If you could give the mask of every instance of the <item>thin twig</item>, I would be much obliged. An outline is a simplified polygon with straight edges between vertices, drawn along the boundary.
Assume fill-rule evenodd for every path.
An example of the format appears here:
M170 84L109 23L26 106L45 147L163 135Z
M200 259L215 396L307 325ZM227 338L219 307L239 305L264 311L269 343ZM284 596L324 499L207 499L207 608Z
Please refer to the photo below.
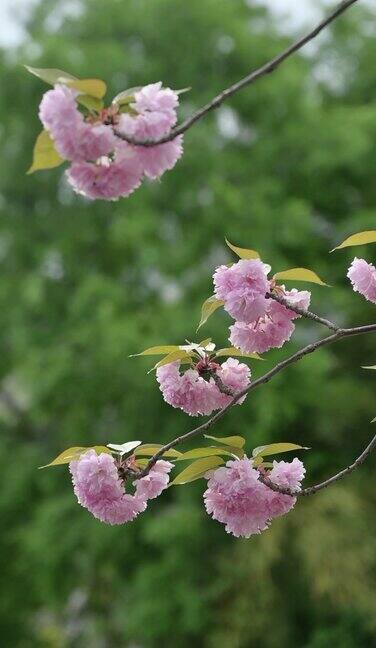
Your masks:
M340 480L363 464L366 459L376 447L376 434L371 441L355 461L344 469L321 483L306 488L299 491L295 491L286 487L280 486L272 482L271 480L260 473L259 479L268 487L273 491L288 495L295 497L310 496Z
M267 293L266 297L274 300L301 316L314 321L321 324L334 331L338 331L340 327L333 323L329 320L321 317L314 313L308 310L299 307L293 304L283 297L275 293Z
M358 0L344 0L308 34L299 39L274 58L229 87L216 96L208 103L199 109L183 122L177 126L164 136L157 139L147 139L141 140L127 136L115 130L115 134L120 138L132 144L149 147L168 142L185 132L198 121L211 111L218 108L222 103L245 87L249 86L260 78L273 72L280 64L313 39L332 22L354 4Z
M309 344L287 358L281 361L261 377L251 382L246 388L235 394L230 403L220 410L208 420L185 434L174 439L160 448L150 459L146 467L139 473L138 477L142 477L146 475L159 458L160 459L166 451L197 436L205 432L215 424L219 420L245 395L259 386L268 382L277 374L292 364L299 361L307 355L315 352L320 348L331 344L342 338L374 332L376 332L376 324L368 325L344 329L339 329L332 334L324 338Z
M234 397L236 392L232 389L224 384L221 379L217 372L213 371L212 373L211 371L211 376L220 392L229 396Z

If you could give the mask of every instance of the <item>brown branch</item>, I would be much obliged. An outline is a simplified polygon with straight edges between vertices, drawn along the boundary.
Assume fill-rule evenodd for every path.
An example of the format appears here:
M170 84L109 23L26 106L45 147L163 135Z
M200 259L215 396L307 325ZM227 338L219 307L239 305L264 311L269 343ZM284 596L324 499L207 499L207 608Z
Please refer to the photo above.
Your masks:
M338 17L354 4L358 0L344 0L325 18L310 32L299 39L274 58L229 87L216 96L209 102L195 112L181 124L177 126L164 136L156 140L151 139L141 140L124 135L115 130L115 134L120 138L132 144L150 147L167 142L184 133L198 121L211 111L217 109L222 103L245 87L249 86L261 78L271 73L280 66L280 64L296 52L313 39L324 29Z
M340 327L336 325L329 320L321 317L310 311L299 307L291 303L286 299L276 293L267 293L266 297L274 300L301 316L314 321L321 324L334 331L338 331Z
M293 497L310 496L340 480L363 464L366 459L376 447L376 434L371 441L355 461L344 469L321 483L314 485L298 491L295 491L286 487L279 486L271 481L271 480L260 473L259 479L268 487L273 491L292 496Z
M224 384L216 371L211 371L211 376L220 392L229 396L234 397L236 392L232 389Z
M138 477L142 477L146 475L159 458L160 459L166 451L199 435L205 432L215 424L219 420L245 395L259 386L268 382L277 374L289 366L299 361L307 355L315 352L320 348L331 344L340 339L373 332L376 332L376 324L368 325L344 329L339 329L332 334L324 338L309 344L287 358L281 361L261 377L253 381L243 390L235 394L230 403L220 410L208 420L197 427L167 443L154 454L150 459L146 467L139 473Z

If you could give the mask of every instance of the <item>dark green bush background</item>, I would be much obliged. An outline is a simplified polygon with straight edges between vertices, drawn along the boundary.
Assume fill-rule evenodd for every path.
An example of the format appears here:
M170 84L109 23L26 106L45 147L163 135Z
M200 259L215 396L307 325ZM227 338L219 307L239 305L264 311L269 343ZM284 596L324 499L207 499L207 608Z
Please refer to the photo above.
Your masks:
M156 343L179 343L194 338L201 302L210 294L212 269L231 258L223 239L258 249L275 270L301 265L313 268L334 287L313 287L313 308L343 324L367 323L374 319L374 308L351 291L344 274L354 253L372 260L373 246L328 255L328 250L350 233L375 226L375 77L372 70L376 49L369 26L371 15L359 5L350 10L307 55L296 55L277 72L244 91L187 133L183 160L158 183L147 183L126 201L90 203L72 194L58 169L26 177L34 139L40 129L36 110L45 86L21 67L21 62L42 67L59 67L82 77L98 76L108 81L110 97L124 88L160 80L174 88L193 87L182 99L181 117L188 114L223 88L281 50L288 43L266 12L239 0L83 0L79 3L44 0L34 9L23 48L0 52L2 87L0 96L2 149L0 242L1 372L0 608L1 644L7 647L172 648L238 648L261 646L268 648L355 648L371 645L375 630L375 491L371 481L372 461L346 481L299 505L292 514L276 521L267 533L246 541L233 539L204 513L202 501L203 482L168 491L132 524L117 529L100 524L76 504L65 467L39 472L35 469L68 446L130 440L164 441L188 430L194 421L164 404L145 360L128 359L128 355ZM375 376L360 366L375 363L374 339L364 337L343 342L299 363L253 394L218 425L217 434L244 434L248 448L274 441L293 441L313 447L307 460L309 483L339 470L360 452L373 431ZM252 367L254 375L324 331L300 321L293 343ZM218 312L202 331L225 346L229 320Z

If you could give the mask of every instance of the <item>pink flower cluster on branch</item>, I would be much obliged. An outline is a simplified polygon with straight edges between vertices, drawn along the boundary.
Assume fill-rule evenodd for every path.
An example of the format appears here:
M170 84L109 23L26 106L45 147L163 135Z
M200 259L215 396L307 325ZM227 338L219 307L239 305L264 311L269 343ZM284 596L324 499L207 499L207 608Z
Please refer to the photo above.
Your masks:
M293 320L297 319L300 315L268 297L268 293L274 289L275 282L266 278L271 268L258 259L242 259L229 267L224 265L217 268L213 277L216 297L224 302L224 308L235 320L235 324L230 327L230 342L244 353L263 353L272 348L281 348L285 342L289 340L295 328ZM310 295L309 291L286 290L284 286L278 286L278 294L284 298L294 306L306 310L310 302Z
M127 196L139 187L144 177L155 179L161 177L165 171L173 168L182 154L182 136L178 136L171 141L151 148L132 145L118 137L115 133L131 136L159 138L171 130L177 119L176 111L179 101L177 93L168 88L162 88L161 82L143 87L134 93L134 100L129 103L126 113L120 111L119 107L115 105L94 115L85 116L78 108L77 101L78 91L61 84L56 84L53 89L45 93L40 104L39 114L42 124L49 133L60 156L71 163L67 173L67 179L75 191L93 199L115 200Z
M232 397L220 391L212 376L205 380L197 368L191 368L180 374L180 362L172 362L157 369L157 378L165 401L174 407L182 410L191 416L208 415L214 411L222 408L231 402ZM213 369L225 387L229 388L235 392L242 390L249 384L251 372L248 366L233 358L228 358L222 365L216 364ZM239 404L245 401L245 396L237 402Z
M147 508L148 500L159 496L166 487L169 480L169 473L173 465L165 460L159 460L146 476L137 481L134 494L125 493L123 482L119 474L115 459L109 454L103 453L97 454L93 448L81 455L77 460L71 461L69 465L75 492L78 502L92 513L92 515L101 521L111 525L120 524L131 521Z
M249 458L245 457L241 459L228 461L225 467L221 467L214 471L208 481L208 487L204 494L204 500L206 509L213 519L225 524L225 530L234 536L248 538L254 534L258 534L267 529L274 518L284 515L292 509L296 502L296 498L273 491L260 481L260 472L254 468ZM305 473L305 469L301 461L296 458L291 462L274 461L272 470L266 473L269 479L274 483L280 486L286 486L294 490L300 490L300 485Z
M355 292L358 292L369 301L376 303L376 269L374 265L356 257L355 257L349 268L347 275L351 282Z

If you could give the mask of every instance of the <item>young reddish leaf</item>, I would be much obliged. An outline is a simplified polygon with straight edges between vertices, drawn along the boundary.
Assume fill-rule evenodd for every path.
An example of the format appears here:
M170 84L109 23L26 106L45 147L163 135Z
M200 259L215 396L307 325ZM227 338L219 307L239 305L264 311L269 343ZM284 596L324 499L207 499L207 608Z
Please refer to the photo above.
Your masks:
M259 259L260 257L259 253L253 249L249 249L243 248L236 246L229 242L227 238L225 238L225 241L228 247L241 259Z
M376 243L376 230L368 230L360 232L354 234L345 239L342 243L332 249L330 252L347 247L362 245L370 243Z
M323 282L319 276L313 271L309 269L305 268L295 268L279 272L274 275L274 279L279 280L285 280L304 281L320 285L327 286L329 285Z
M195 480L205 476L208 471L221 465L224 463L224 460L217 456L212 456L210 457L202 458L195 461L177 475L170 485L181 485Z
M32 164L26 173L29 174L34 173L35 171L57 167L61 165L64 161L58 153L55 148L54 142L47 131L43 130L38 136L33 149L33 159Z

